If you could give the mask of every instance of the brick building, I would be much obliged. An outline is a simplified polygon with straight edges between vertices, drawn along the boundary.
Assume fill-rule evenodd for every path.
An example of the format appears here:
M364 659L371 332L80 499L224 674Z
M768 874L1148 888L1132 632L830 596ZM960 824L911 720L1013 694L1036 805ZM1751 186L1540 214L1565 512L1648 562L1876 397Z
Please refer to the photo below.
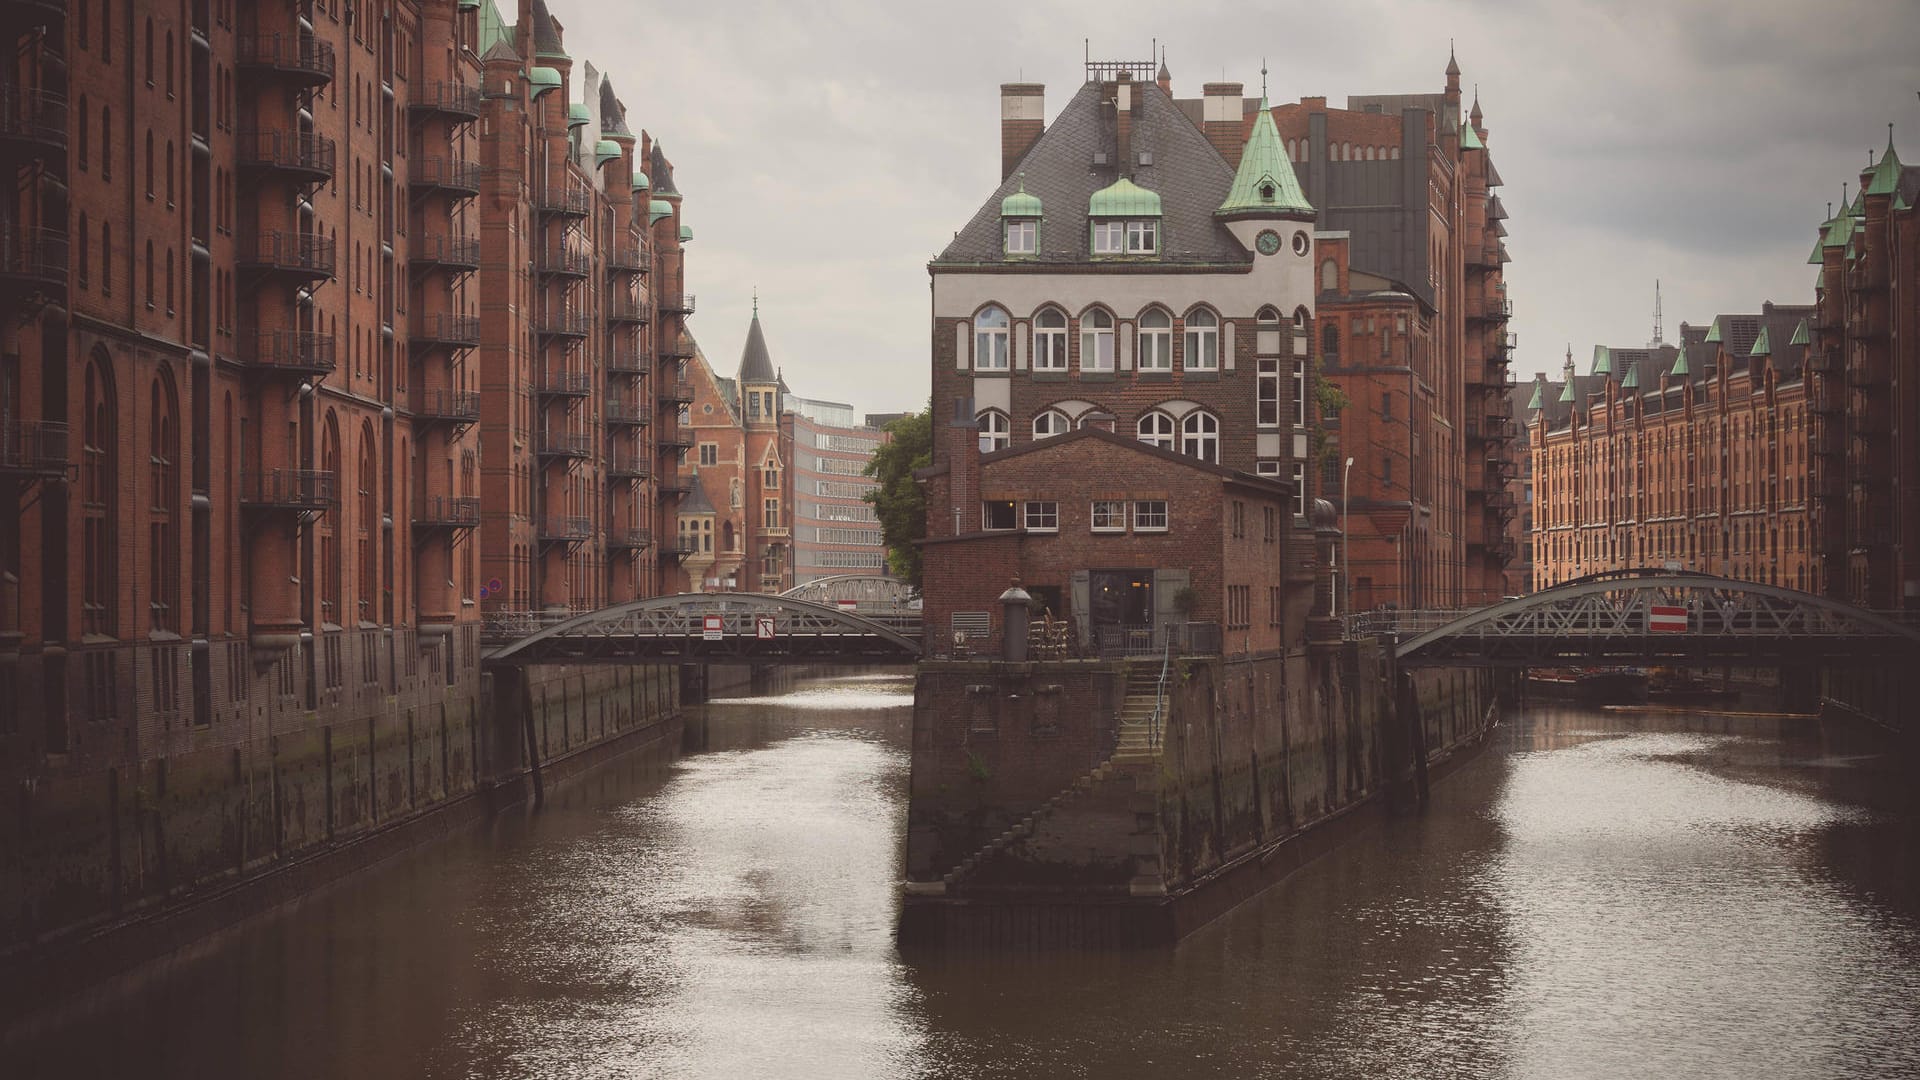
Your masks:
M1560 382L1537 378L1529 401L1535 586L1542 588L1596 572L1643 567L1679 568L1804 589L1815 579L1807 480L1809 413L1804 381L1812 308L1766 304L1758 314L1721 314L1704 328L1682 323L1680 343L1634 348L1596 346L1589 374L1576 375L1570 350Z
M1001 630L1000 593L1016 581L1033 597L1032 615L1068 621L1082 643L1114 644L1134 634L1157 646L1168 626L1197 623L1219 626L1226 653L1272 653L1297 644L1312 586L1311 533L1296 530L1291 484L1245 473L1095 427L982 453L986 441L968 417L934 433L948 451L919 475L927 487L928 529L923 587L925 624L936 648L953 633L989 636ZM1305 573L1289 576L1291 562L1306 559Z
M52 778L234 746L242 770L262 761L261 731L291 740L351 719L369 740L427 707L458 731L478 694L478 627L482 608L583 607L654 592L659 584L646 541L658 507L678 496L648 479L677 455L675 412L657 404L651 355L676 351L684 333L679 199L661 148L631 128L608 81L588 65L575 71L545 3L523 0L510 24L491 0L308 1L280 4L143 0L118 6L9 2L0 11L16 57L0 77L0 149L16 181L0 208L0 698L0 752L9 767ZM437 786L465 754L458 748L424 766Z
M1504 228L1480 107L1462 117L1458 66L1450 62L1442 93L1349 98L1348 109L1328 109L1324 97L1276 107L1243 96L1240 83L1206 83L1201 99L1175 100L1165 65L1089 63L1087 81L1049 125L1040 85L1002 86L1002 184L932 265L934 400L972 399L987 449L1026 443L1092 423L1251 473L1292 480L1300 516L1315 491L1336 500L1351 456L1352 603L1449 604L1503 596L1515 513L1508 396ZM1351 406L1336 417L1315 406L1316 368L1345 392Z

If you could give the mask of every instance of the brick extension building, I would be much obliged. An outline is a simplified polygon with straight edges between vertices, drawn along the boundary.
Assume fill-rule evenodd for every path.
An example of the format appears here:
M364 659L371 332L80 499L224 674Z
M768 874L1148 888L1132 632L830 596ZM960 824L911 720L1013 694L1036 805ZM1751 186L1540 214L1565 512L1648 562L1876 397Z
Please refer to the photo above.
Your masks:
M630 128L610 84L589 66L575 72L545 2L522 0L511 24L490 0L313 1L277 4L143 0L128 5L0 4L15 59L0 78L0 151L16 179L0 213L0 691L0 743L9 766L52 777L232 746L255 768L260 731L284 735L431 706L457 733L477 696L478 619L484 607L585 607L657 590L647 541L658 503L670 511L678 446L672 392L657 392L652 357L683 348L680 202L661 148ZM460 745L426 771L465 759Z
M1920 169L1901 165L1892 143L1859 178L1858 195L1822 224L1810 261L1819 266L1812 306L1764 305L1760 313L1720 315L1705 327L1682 326L1681 343L1646 349L1597 348L1589 375L1574 375L1570 353L1561 382L1536 381L1529 438L1534 458L1534 553L1539 587L1605 569L1669 565L1808 590L1882 610L1920 605L1920 569L1912 550L1920 541L1920 501L1910 492L1920 468L1920 386L1905 374L1920 366L1920 215Z
M1515 547L1510 539L1513 426L1506 411L1508 351L1502 217L1479 109L1462 118L1458 65L1440 94L1350 98L1348 110L1327 110L1324 97L1267 109L1235 83L1207 83L1202 99L1175 100L1165 65L1089 63L1087 81L1050 125L1044 121L1042 86L1002 86L1002 184L930 268L933 278L934 402L972 399L988 450L1044 438L1092 423L1248 472L1294 480L1299 515L1316 492L1338 502L1344 458L1356 458L1350 495L1354 604L1448 604L1499 597ZM1352 407L1336 418L1313 406L1315 366L1346 392Z

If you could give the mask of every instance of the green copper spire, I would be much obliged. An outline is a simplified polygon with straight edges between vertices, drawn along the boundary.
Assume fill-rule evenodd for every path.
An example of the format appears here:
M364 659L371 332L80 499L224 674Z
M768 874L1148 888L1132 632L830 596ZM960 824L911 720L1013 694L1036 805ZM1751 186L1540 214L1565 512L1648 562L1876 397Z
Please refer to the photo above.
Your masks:
M1315 211L1304 195L1273 120L1268 102L1263 95L1252 130L1243 149L1233 183L1224 201L1215 213L1220 217L1257 216L1310 217Z
M1001 207L1002 217L1030 217L1037 218L1042 216L1042 200L1024 191L1024 174L1017 179L1017 190L1003 199Z
M1485 145L1471 123L1461 124L1461 150L1473 149L1484 150Z
M1609 376L1613 374L1610 348L1596 344L1590 374L1594 376Z
M1803 318L1798 323L1789 343L1795 346L1810 346L1810 331L1808 321Z
M1638 371L1638 364L1634 363L1629 365L1621 383L1621 389L1627 391L1637 390L1639 386Z
M1767 357L1771 356L1772 349L1767 326L1763 326L1749 353L1750 357Z
M513 26L505 21L493 0L483 0L479 13L479 50L483 55L497 43L505 41L510 48L513 40Z
M1544 378L1535 379L1532 395L1527 408L1532 411L1540 411L1543 407L1543 396L1545 384Z
M1889 123L1889 138L1887 147L1869 179L1865 194L1872 195L1886 195L1895 193L1902 173L1902 167L1894 148L1892 138L1892 125Z
M1162 213L1160 196L1154 192L1137 186L1128 177L1121 177L1115 183L1095 192L1089 197L1089 217L1159 217Z
M1571 403L1575 400L1573 383L1570 379L1563 384L1563 389L1558 402L1565 403Z
M1824 249L1823 238L1817 238L1807 263L1809 264L1818 265L1823 262L1823 251Z
M1710 326L1709 331L1704 340L1706 343L1719 344L1723 342L1723 337L1720 324L1720 319L1717 317Z
M1686 345L1682 344L1677 348L1677 357L1668 374L1672 377L1679 378L1687 378L1690 374L1690 368L1688 362Z

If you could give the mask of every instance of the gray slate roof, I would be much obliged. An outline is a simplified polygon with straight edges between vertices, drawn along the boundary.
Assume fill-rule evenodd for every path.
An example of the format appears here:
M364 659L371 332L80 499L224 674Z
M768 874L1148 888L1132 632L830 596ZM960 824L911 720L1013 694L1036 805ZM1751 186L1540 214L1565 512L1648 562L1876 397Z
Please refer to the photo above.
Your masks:
M743 351L737 377L739 384L762 384L775 382L777 378L764 337L757 313L752 318Z
M715 514L716 510L713 503L706 494L697 467L692 474L688 493L680 499L676 511L678 515Z
M566 55L558 32L545 0L533 0L531 14L533 43L536 57L551 55Z
M1117 136L1112 111L1102 105L1102 83L1090 82L1081 87L1008 178L996 188L934 263L967 265L1015 263L1092 265L1087 211L1090 195L1117 180ZM1195 125L1155 83L1132 83L1135 107L1132 141L1134 154L1149 153L1153 164L1133 167L1132 181L1162 197L1161 264L1248 264L1253 258L1213 216L1233 183L1234 171ZM1043 202L1038 254L1010 259L1004 257L1000 202L1021 184ZM1104 152L1108 165L1093 165L1095 152Z
M672 171L672 167L665 157L660 142L655 142L652 146L646 170L652 185L651 192L655 197L670 194L680 194L674 186Z
M625 122L626 109L612 90L610 79L603 78L600 85L600 96L599 107L601 131L604 136L632 134Z

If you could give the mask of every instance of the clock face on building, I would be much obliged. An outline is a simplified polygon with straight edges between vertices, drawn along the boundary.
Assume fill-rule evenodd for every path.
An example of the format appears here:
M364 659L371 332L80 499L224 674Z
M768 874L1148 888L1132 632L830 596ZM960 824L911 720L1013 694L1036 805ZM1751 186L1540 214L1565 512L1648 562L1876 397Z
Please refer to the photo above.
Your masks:
M1259 233L1256 239L1257 250L1263 255L1272 255L1278 252L1281 246L1281 238L1277 233L1271 230L1266 230Z

